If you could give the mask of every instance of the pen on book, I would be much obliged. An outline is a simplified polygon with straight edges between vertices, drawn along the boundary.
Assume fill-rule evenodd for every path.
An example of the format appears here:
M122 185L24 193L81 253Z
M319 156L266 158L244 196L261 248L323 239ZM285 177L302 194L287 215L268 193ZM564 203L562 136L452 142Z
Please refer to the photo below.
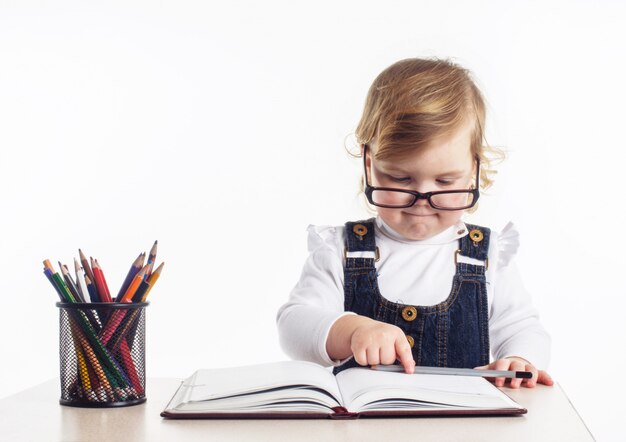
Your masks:
M438 367L416 366L414 370L415 374L451 375L466 376L493 377L518 378L523 378L528 379L532 378L532 372L526 371L491 370L481 369ZM390 372L403 372L405 371L403 367L399 365L372 365L371 369Z

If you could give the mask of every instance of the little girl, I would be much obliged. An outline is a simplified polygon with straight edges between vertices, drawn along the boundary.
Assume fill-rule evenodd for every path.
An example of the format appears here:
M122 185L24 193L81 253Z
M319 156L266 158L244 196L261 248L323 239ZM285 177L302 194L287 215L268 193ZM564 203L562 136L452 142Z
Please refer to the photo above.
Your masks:
M280 308L277 318L281 345L290 357L335 367L334 372L360 365L392 364L399 360L407 373L413 373L414 365L532 371L534 376L522 383L530 388L539 383L552 385L552 378L543 370L549 361L550 341L524 288L513 259L518 249L518 233L510 222L500 234L462 221L462 214L476 206L480 187L490 186L488 148L484 144L485 102L467 70L445 60L407 59L391 65L376 78L369 91L362 117L356 131L364 166L363 189L370 205L377 209L377 217L336 227L309 226L309 257L288 302ZM517 389L523 380L512 378L510 386ZM504 386L505 378L496 378L496 386Z

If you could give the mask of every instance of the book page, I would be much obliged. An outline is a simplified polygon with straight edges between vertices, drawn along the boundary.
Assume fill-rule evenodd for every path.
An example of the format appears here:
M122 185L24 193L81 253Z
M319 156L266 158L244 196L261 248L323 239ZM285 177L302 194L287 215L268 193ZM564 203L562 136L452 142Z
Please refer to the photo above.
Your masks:
M347 409L353 412L379 410L438 409L485 409L522 408L484 378L475 376L465 376L410 374L377 371L366 368L352 368L340 372L336 377Z
M168 406L169 411L224 411L257 412L261 409L294 409L303 410L314 409L319 412L319 404L328 412L340 405L341 397L335 378L331 372L316 364L303 361L284 361L273 363L227 368L198 370L183 383Z

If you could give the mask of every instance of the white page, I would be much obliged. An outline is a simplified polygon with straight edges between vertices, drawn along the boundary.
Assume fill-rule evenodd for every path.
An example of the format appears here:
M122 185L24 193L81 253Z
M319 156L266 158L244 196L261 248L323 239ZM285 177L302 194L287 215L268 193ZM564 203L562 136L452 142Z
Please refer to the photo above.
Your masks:
M517 404L482 377L410 374L377 371L366 368L352 368L341 372L336 377L347 409L354 412L369 409L405 409L409 407L436 409L445 409L451 406L465 408L521 408ZM377 403L369 407L365 404L385 399L386 398L398 399L385 404ZM408 399L404 401L399 399Z
M223 397L212 400L195 401L184 403L179 407L177 411L188 412L246 412L251 413L269 411L291 412L296 411L316 411L320 413L331 413L338 403L327 395L317 390L302 388L292 388L281 390L278 396L275 391L257 393L252 395Z
M240 394L250 394L284 386L297 385L308 385L323 389L332 395L336 402L335 407L340 404L341 396L333 374L317 364L303 361L285 361L273 363L227 368L198 370L184 382L171 404L172 408L176 408L179 404L201 401L210 401ZM263 393L268 400L280 398L282 391ZM300 392L300 397L305 393Z

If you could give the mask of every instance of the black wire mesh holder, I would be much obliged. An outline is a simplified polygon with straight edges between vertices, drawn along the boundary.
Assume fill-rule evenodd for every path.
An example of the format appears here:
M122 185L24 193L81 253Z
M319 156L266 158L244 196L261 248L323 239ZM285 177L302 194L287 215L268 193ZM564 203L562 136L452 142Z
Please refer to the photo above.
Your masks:
M131 303L72 303L56 302L60 316L60 329L59 341L61 394L60 401L62 405L81 407L116 407L140 404L146 401L145 389L146 385L145 350L145 308L149 302Z

